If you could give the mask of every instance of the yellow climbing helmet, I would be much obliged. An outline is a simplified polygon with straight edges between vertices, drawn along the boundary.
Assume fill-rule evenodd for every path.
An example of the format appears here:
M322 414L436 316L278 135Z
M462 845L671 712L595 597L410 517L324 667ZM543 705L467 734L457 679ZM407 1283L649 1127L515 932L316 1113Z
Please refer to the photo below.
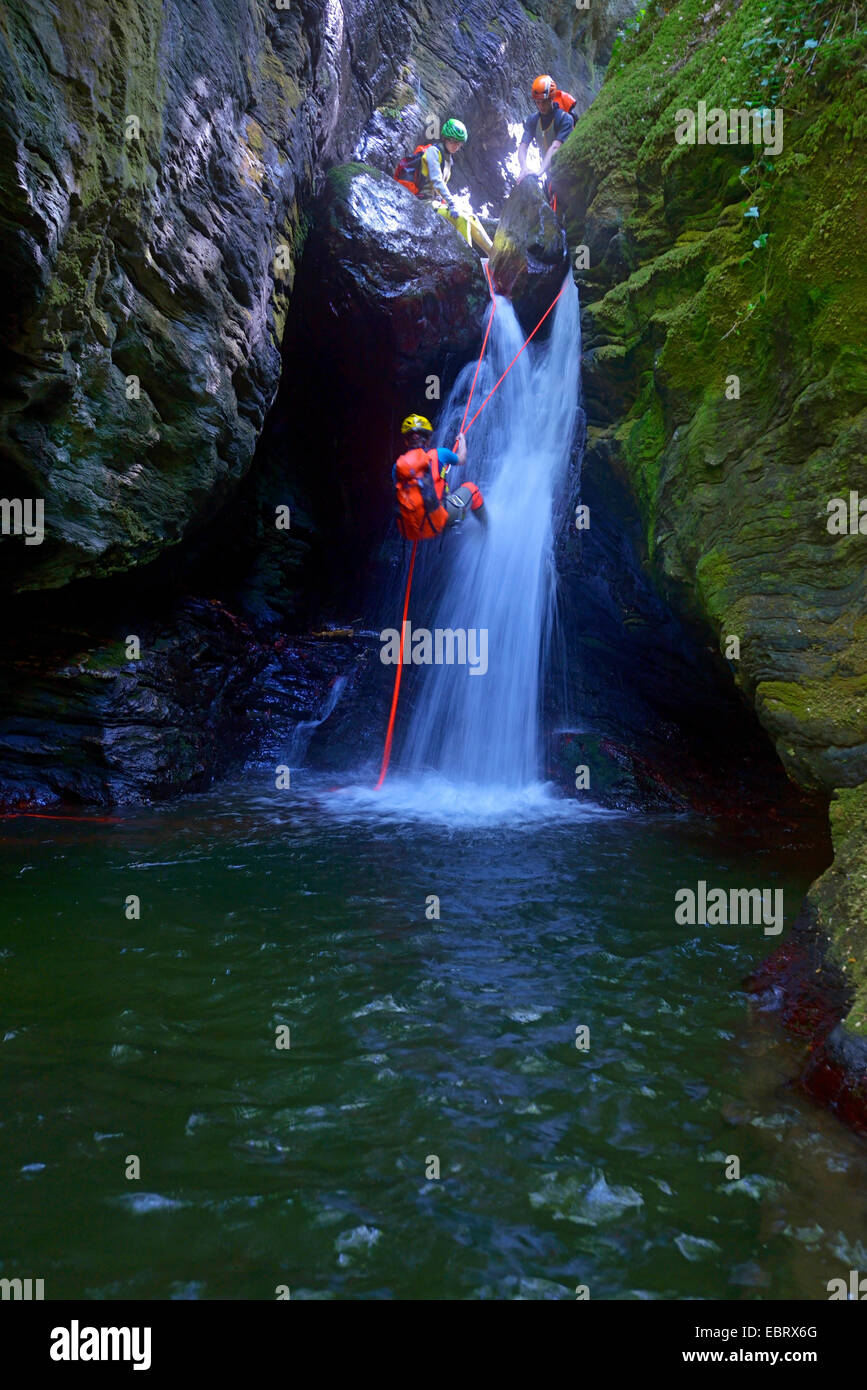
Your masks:
M429 421L423 416L416 414L411 414L405 418L401 426L401 434L404 435L414 432L424 432L429 434L433 432L433 427Z

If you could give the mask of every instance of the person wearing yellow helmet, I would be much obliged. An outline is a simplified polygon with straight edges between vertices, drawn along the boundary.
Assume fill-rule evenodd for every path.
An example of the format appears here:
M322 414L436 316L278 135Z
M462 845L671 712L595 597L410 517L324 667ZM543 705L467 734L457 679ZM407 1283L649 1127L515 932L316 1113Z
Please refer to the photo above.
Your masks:
M402 423L403 452L396 461L392 473L396 496L396 518L399 531L407 539L414 541L433 538L447 528L458 524L470 510L485 525L487 520L482 493L474 482L466 482L449 494L446 477L451 466L464 467L467 455L466 442L463 434L459 435L454 452L446 448L427 448L433 429L427 417L411 413Z
M525 123L518 152L519 164L518 184L527 174L526 162L530 144L535 141L542 155L540 174L547 192L550 197L547 175L552 158L574 127L573 117L569 114L575 103L574 98L559 89L550 75L540 75L532 84L532 98L537 111Z

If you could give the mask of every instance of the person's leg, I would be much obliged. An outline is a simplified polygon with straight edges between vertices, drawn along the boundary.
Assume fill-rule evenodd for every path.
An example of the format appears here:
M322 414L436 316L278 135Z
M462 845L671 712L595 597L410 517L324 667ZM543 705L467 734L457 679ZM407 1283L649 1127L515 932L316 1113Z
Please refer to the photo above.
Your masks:
M441 202L435 205L437 212L452 223L461 236L470 244L470 237L468 228L466 218L461 215L453 213L445 203Z
M470 482L462 484L456 491L449 494L443 501L449 516L446 527L455 526L466 516L469 511L473 511L482 524L487 524L487 515L484 508L484 499L476 484Z
M473 242L478 250L485 256L490 256L493 248L493 243L478 218L474 215L470 220L469 226Z
M483 526L487 526L488 518L484 503L484 499L479 487L474 483L470 482L464 485L470 490L472 498L470 507L477 519Z

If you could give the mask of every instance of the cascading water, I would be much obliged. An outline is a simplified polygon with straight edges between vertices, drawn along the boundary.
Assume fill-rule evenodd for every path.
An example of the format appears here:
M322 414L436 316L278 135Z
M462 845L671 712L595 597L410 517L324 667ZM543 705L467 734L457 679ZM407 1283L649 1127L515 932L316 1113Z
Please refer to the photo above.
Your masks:
M547 344L530 343L468 433L468 463L460 477L476 480L484 493L489 520L486 531L469 515L458 532L421 548L421 567L410 607L412 627L477 633L469 652L477 665L435 664L424 668L413 715L401 742L400 770L416 774L435 771L451 783L511 793L538 782L540 774L540 689L555 609L554 503L565 485L575 433L580 383L580 325L577 289L570 277L555 311ZM488 349L473 403L479 404L526 338L509 300L498 298ZM476 366L472 363L460 374L442 417L437 443L452 446Z

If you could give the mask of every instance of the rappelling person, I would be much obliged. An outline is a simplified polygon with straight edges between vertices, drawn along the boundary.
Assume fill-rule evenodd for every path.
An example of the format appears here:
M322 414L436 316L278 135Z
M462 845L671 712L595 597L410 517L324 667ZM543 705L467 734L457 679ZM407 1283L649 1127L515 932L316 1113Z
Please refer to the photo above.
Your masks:
M402 158L395 169L394 177L413 194L428 202L452 223L469 244L473 244L485 257L490 255L493 243L478 218L472 212L464 213L459 210L448 188L452 172L453 156L468 139L467 128L458 120L450 118L443 124L439 140L417 146L413 153Z
M484 526L487 520L482 493L474 482L464 482L453 492L448 492L447 475L451 467L464 467L467 455L466 441L463 433L458 435L455 452L444 448L427 448L433 428L427 418L412 413L403 421L401 428L404 450L394 464L392 476L396 492L396 518L399 531L406 539L415 541L433 538L447 528L459 524L471 510Z
M518 152L519 162L518 184L527 176L526 160L530 144L535 141L543 157L540 173L546 195L556 212L556 197L551 190L548 173L552 158L574 127L574 119L571 113L576 103L575 98L568 93L559 89L550 75L541 75L534 80L532 87L532 97L537 111L525 123Z

